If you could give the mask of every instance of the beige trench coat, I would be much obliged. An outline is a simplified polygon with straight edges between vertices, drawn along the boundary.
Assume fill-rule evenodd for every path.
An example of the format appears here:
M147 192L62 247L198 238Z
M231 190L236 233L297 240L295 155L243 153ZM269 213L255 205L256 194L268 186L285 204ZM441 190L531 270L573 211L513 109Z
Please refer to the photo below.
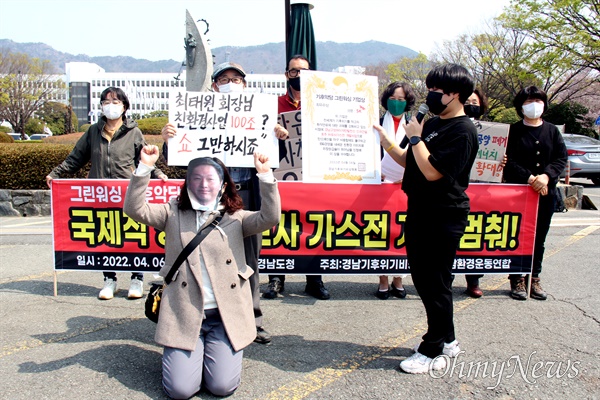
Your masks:
M281 206L277 183L265 183L260 181L262 203L261 210L255 212L240 210L231 215L226 213L219 224L220 229L213 229L180 267L173 280L166 288L162 299L155 340L159 345L191 351L195 350L203 318L202 274L200 260L202 256L210 278L218 308L228 337L235 351L239 351L254 341L256 330L249 279L253 271L245 262L243 237L264 232L280 222ZM175 199L165 204L150 204L145 201L145 193L150 176L133 176L127 191L123 211L135 220L165 232L166 236L165 251L165 265L159 273L164 278L181 251L196 236L196 210L179 210ZM209 224L218 214L214 211L205 224Z

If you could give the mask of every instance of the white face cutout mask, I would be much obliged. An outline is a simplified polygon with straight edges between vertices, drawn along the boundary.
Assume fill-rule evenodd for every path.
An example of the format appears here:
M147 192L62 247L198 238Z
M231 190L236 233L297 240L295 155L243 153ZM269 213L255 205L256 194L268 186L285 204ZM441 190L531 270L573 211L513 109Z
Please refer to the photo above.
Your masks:
M123 112L123 105L121 104L109 104L102 107L102 111L106 118L110 120L115 120L121 117L121 116Z
M210 205L202 205L197 199L193 192L188 188L187 189L188 196L190 200L191 205L194 210L201 211L207 211L218 210L221 198L224 192L224 183L222 183L220 188L219 193L216 198L214 204Z
M522 110L523 114L528 118L531 119L535 119L540 118L544 110L544 104L542 103L537 102L533 102L528 104L523 105Z
M237 84L232 82L226 83L228 84L218 86L220 94L221 93L241 92L245 89L242 83Z

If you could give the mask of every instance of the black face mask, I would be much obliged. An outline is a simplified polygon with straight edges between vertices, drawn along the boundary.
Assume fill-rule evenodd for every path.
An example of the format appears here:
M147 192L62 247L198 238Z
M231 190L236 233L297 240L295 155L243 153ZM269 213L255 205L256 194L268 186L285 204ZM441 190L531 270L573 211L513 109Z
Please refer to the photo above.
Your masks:
M481 115L480 106L478 105L466 105L465 104L464 109L465 114L471 118L478 119Z
M301 89L300 81L300 77L295 77L297 78L289 78L289 83L292 88L297 91L300 91Z
M429 111L435 115L440 115L446 108L448 106L442 103L442 99L443 93L433 91L429 91L426 100L426 104L429 108Z

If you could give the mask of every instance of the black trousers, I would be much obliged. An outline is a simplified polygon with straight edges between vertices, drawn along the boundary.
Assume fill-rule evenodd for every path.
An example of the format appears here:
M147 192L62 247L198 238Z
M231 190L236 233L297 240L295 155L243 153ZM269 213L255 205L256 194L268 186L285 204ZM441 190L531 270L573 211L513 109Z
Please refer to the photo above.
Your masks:
M455 209L439 211L411 209L409 205L405 227L405 240L408 260L414 285L424 305L427 316L428 329L419 348L419 352L431 358L435 358L442 353L444 343L449 343L455 340L453 317L452 283L453 279L452 269L456 253L467 222L468 211Z
M539 197L536 231L535 238L534 247L533 264L532 277L537 278L542 270L542 265L545 248L545 242L550 226L552 217L555 211L556 205L555 189L550 189L548 195Z

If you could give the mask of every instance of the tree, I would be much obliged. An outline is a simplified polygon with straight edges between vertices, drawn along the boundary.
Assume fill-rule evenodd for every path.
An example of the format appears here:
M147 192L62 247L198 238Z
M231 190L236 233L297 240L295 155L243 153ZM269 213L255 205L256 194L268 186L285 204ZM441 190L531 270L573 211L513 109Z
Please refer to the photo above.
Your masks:
M390 79L387 73L388 64L384 61L382 61L376 65L365 66L365 75L374 76L378 77L378 93L382 93L383 89L389 85Z
M589 89L597 78L598 74L587 68L555 62L553 50L538 48L533 40L519 29L503 26L498 19L487 24L487 32L469 35L463 35L453 42L445 42L443 47L435 52L432 59L463 64L472 71L478 85L490 99L490 115L494 115L494 107L505 108L512 106L512 100L522 88L531 85L536 85L547 93L550 102L559 103L596 95Z
M596 0L511 0L511 4L499 18L506 27L520 30L532 40L534 50L547 52L554 59L554 63L585 69L590 68L600 73L600 3Z
M561 104L552 106L548 110L544 115L544 119L556 125L565 125L565 132L585 135L595 137L595 133L593 129L594 119L585 116L588 114L588 109L579 103L573 102L565 102Z
M153 118L168 117L168 111L166 110L155 110L157 111L153 111L144 115L144 118Z
M36 112L36 116L45 122L55 136L73 132L77 129L78 121L76 116L68 106L61 103L49 101L43 104L41 108ZM72 113L70 119L71 123L70 130L67 124L69 118L68 113Z
M431 64L428 60L426 55L420 52L416 57L412 58L407 57L403 57L394 63L389 65L386 71L389 77L389 82L399 81L409 83L413 88L415 92L417 102L423 101L426 98L428 90L425 83L425 79L431 68Z
M0 55L0 99L0 119L6 119L13 127L14 131L23 135L25 124L44 103L65 86L64 82L56 79L56 75L52 75L53 69L49 61L29 58L26 54L3 52Z

